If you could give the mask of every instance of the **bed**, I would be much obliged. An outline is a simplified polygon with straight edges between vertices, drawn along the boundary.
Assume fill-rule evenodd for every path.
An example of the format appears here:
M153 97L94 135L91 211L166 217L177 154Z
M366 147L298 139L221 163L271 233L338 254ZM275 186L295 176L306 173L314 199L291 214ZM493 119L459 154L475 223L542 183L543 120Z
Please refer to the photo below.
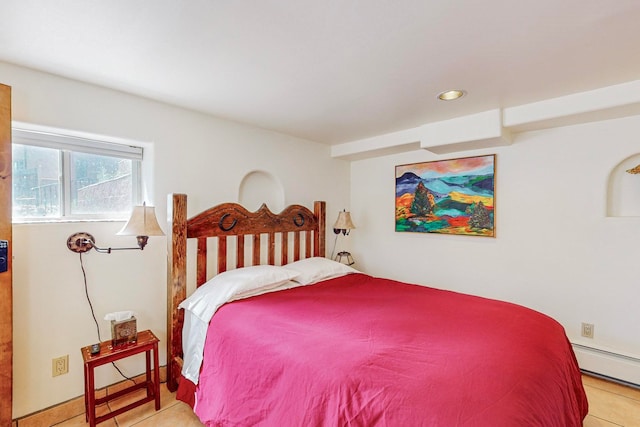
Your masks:
M325 202L314 202L314 210L295 204L276 215L265 206L253 213L234 203L221 204L187 219L187 196L178 194L169 196L169 219L172 235L169 245L168 282L167 383L180 400L187 402L206 426L322 426L580 426L589 409L574 353L561 325L546 315L515 304L372 276L325 258ZM196 290L186 297L187 239L196 239Z

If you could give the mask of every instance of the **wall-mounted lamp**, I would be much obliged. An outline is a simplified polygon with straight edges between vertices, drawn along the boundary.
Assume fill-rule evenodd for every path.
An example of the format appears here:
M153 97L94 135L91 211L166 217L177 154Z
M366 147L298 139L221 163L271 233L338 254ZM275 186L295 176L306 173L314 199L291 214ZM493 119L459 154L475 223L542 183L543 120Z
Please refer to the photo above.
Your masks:
M334 242L334 252L336 243L339 235L341 232L345 236L349 234L351 229L355 229L356 228L351 219L350 212L342 210L339 214L337 219L333 227L333 230L336 235L336 238ZM334 260L339 262L343 262L343 257L345 260L347 265L351 265L355 263L354 259L350 253L346 251L339 251ZM332 253L332 259L333 257L333 251Z
M341 233L344 235L348 235L351 229L355 229L356 228L351 219L350 212L343 211L339 213L337 220L334 225L333 228L334 233L337 234Z
M110 253L116 250L143 250L147 243L149 236L163 236L165 235L158 223L155 213L155 207L143 205L141 206L135 206L129 220L121 230L115 234L137 236L138 247L112 248L100 248L95 245L95 239L91 234L84 232L75 233L68 238L67 245L70 250L77 253L84 253L94 249L98 252L103 253Z

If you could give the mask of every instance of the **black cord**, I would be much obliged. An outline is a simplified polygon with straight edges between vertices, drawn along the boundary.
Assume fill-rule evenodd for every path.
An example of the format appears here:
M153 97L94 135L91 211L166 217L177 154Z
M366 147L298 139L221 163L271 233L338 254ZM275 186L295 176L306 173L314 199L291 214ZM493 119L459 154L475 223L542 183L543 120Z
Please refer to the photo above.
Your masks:
M79 253L80 259L80 264L83 275L84 282L84 286L86 298L89 305L94 322L97 330L97 334L99 342L102 342L99 326L97 319L95 315L94 309L89 296L88 290L86 273L83 262L82 252ZM135 383L133 379L125 375L115 363L116 362L110 362L113 366L119 373L122 377Z
M333 260L337 241L339 234L340 233L337 233L334 240L333 248L331 254L331 259Z
M80 259L80 264L83 275L84 282L84 286L86 298L89 305L94 322L96 326L98 339L99 342L102 342L99 326L95 314L94 309L89 296L87 282L86 272L83 264L82 253L79 253Z

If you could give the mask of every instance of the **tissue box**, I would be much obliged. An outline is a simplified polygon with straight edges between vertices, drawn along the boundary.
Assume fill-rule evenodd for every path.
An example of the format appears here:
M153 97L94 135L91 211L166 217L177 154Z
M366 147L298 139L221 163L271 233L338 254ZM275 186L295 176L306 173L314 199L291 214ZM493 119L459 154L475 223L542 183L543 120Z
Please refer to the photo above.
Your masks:
M122 321L111 320L112 344L114 347L127 345L128 344L137 342L137 329L136 320L135 316L130 318Z

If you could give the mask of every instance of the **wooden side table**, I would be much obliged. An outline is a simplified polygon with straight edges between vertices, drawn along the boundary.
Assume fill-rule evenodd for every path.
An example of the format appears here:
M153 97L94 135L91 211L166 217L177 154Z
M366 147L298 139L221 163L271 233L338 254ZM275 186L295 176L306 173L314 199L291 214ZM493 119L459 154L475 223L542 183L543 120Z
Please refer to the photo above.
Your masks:
M158 338L149 330L138 332L136 342L113 348L111 340L100 343L100 354L91 355L91 346L86 346L81 349L84 362L84 378L86 419L91 427L97 424L155 399L155 410L160 410L160 388L158 354ZM96 399L94 373L95 367L116 361L146 351L146 381L136 384L110 395ZM140 389L147 389L146 397L102 416L96 417L96 406ZM153 379L151 372L151 353L153 353Z

